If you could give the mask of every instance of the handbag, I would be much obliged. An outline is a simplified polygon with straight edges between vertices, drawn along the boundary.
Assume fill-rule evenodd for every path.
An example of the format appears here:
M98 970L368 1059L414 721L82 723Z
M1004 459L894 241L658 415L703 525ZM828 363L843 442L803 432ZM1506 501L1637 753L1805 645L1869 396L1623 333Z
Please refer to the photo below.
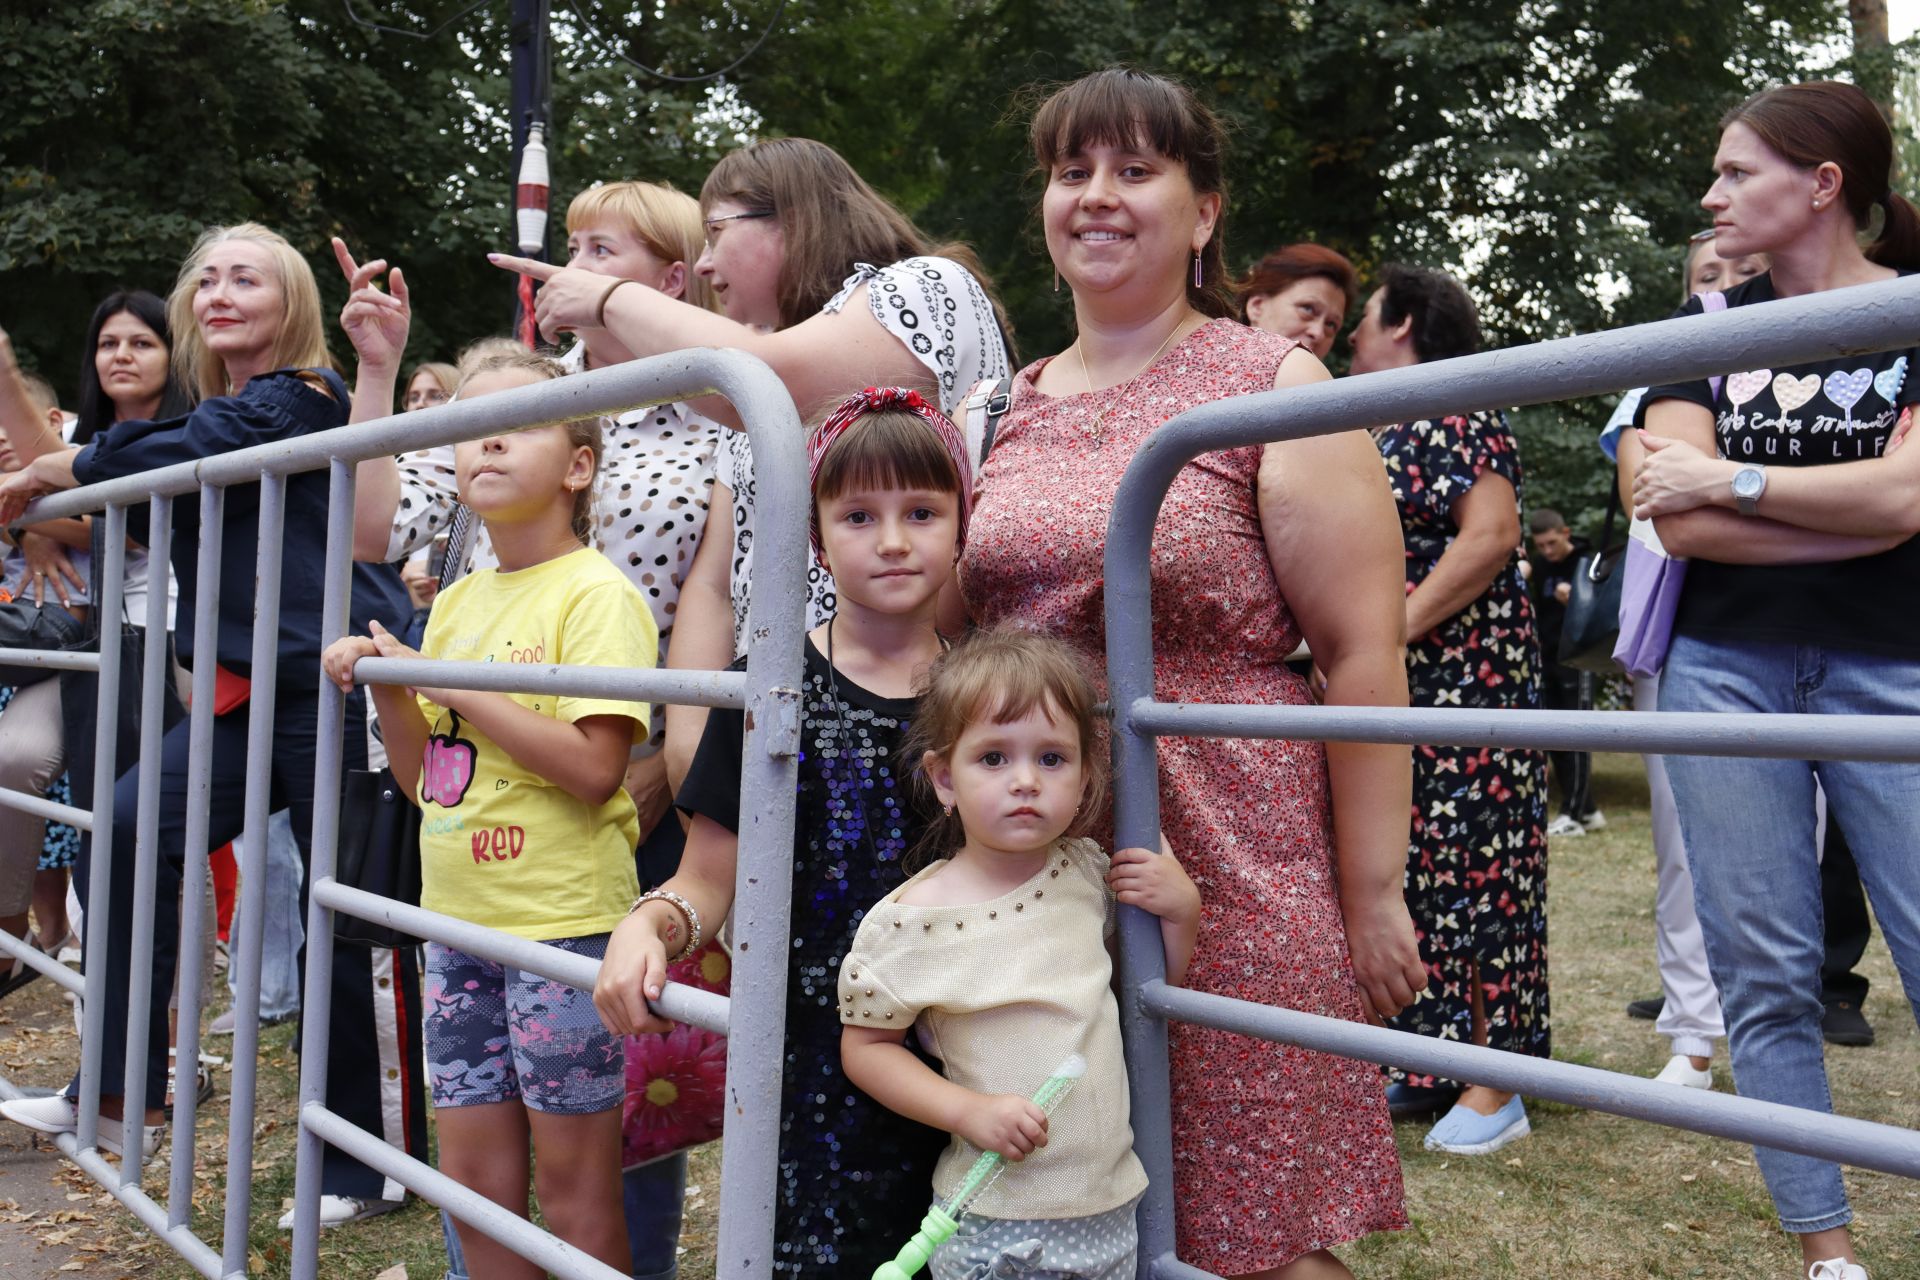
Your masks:
M1652 521L1636 518L1631 522L1622 577L1618 638L1612 656L1632 676L1643 678L1657 675L1664 664L1685 582L1686 559L1670 555L1661 543ZM1724 310L1727 302L1722 292L1700 294L1703 314ZM1712 398L1717 402L1724 379L1715 376L1708 379Z
M343 771L337 848L336 879L340 884L418 907L421 896L420 815L388 769ZM390 926L341 912L335 915L335 939L378 949L402 948L420 945L420 939Z
M90 811L95 803L93 764L96 740L99 677L94 671L63 671L61 675L62 714L72 805ZM120 694L116 704L115 777L123 776L138 764L144 699L142 689L148 633L127 620L123 603L119 650ZM162 734L173 728L187 714L171 675L173 664L170 653L161 682ZM101 632L100 609L92 607L77 639L61 647L70 652L99 653ZM91 567L104 565L104 520L93 520ZM102 596L95 568L88 598L97 600Z
M1602 532L1601 545L1572 576L1556 660L1562 665L1602 674L1619 670L1613 655L1619 634L1623 579L1620 560L1626 548L1612 544L1618 505L1617 495L1609 505Z
M36 604L21 598L0 603L0 648L57 651L71 651L84 645L87 638L87 626L59 604ZM22 689L60 673L54 667L0 664L0 684Z
M622 1131L622 1167L627 1170L721 1137L724 1119L727 1042L723 1035L682 1023L667 1033L625 1038L626 1082ZM715 938L668 969L669 981L725 995L730 991L731 958L726 949Z
M1637 518L1631 522L1624 564L1619 577L1623 579L1619 604L1619 633L1613 652L1614 660L1632 676L1644 678L1657 675L1664 665L1685 581L1687 561L1670 555L1662 545L1652 522Z

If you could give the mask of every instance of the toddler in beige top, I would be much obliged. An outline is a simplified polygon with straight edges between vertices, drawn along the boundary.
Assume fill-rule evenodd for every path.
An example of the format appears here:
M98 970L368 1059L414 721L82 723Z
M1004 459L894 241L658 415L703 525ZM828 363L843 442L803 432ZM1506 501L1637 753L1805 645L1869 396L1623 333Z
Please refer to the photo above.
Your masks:
M1108 858L1093 841L1072 834L1083 815L1100 809L1105 787L1093 748L1095 693L1071 650L1056 641L1011 629L977 634L935 662L914 728L922 773L944 810L923 847L939 857L869 911L840 970L842 1057L848 1077L886 1107L954 1135L935 1172L934 1195L947 1198L980 1151L996 1151L1013 1164L969 1208L959 1232L930 1259L933 1280L976 1280L1004 1257L1051 1275L1120 1280L1135 1271L1134 1204L1147 1182L1133 1150L1126 1079L1109 948L1116 902L1141 907L1161 917L1169 982L1180 983L1193 949L1200 908L1199 892L1169 852L1127 848ZM1029 1099L1056 1064L1073 1052L1086 1059L1087 1072L1049 1117ZM910 1030L944 1066L938 1073L905 1047Z

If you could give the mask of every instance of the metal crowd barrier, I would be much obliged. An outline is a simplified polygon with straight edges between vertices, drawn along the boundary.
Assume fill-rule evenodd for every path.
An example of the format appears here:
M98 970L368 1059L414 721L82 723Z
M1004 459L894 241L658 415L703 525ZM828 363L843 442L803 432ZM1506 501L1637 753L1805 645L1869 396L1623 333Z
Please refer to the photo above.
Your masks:
M745 674L522 667L367 659L358 668L367 681L596 694L748 709L733 1001L670 986L658 1003L664 1014L730 1034L718 1273L730 1280L765 1280L771 1272L806 554L803 442L792 401L768 369L737 352L688 351L125 478L41 500L27 521L105 510L107 548L98 608L120 615L128 507L151 502L148 634L163 634L172 500L198 491L202 529L218 529L226 486L259 483L261 514L241 913L259 921L264 892L285 475L326 467L332 480L323 629L328 640L345 632L355 461L716 390L734 404L753 437L761 488L749 661ZM1179 734L1889 760L1920 760L1920 727L1899 717L1738 716L1310 707L1181 706L1154 699L1148 549L1161 501L1178 470L1203 452L1443 414L1600 394L1633 385L1896 347L1920 338L1920 281L1899 281L1209 404L1167 423L1141 448L1120 487L1106 553L1108 656L1114 723L1117 838L1146 846L1159 831L1154 739ZM1137 1146L1152 1180L1141 1210L1141 1277L1205 1280L1209 1274L1175 1259L1166 1019L1174 1018L1848 1163L1920 1178L1920 1134L1727 1095L1677 1091L1637 1078L1166 987L1159 930L1141 911L1123 912L1123 1004ZM97 1151L101 1002L85 1002L79 1129L58 1146L204 1276L247 1280L261 934L249 926L240 937L224 1229L219 1249L192 1233L194 1094L178 1091L170 1182L163 1202L144 1189L137 1142L116 1170ZM560 1276L606 1278L617 1274L324 1108L331 953L323 944L308 951L292 1275L316 1277L322 1144L336 1145ZM340 910L577 986L592 985L594 962L344 886L334 881L344 697L322 688L308 938L328 938ZM0 807L52 817L95 833L90 900L104 903L111 876L120 633L107 627L99 656L0 650L0 660L100 672L93 813L0 789ZM185 901L205 890L213 663L202 663L193 680ZM158 770L146 769L138 799L132 989L150 983ZM201 912L186 912L181 947L180 1061L198 1050ZM195 652L214 653L221 539L200 539ZM141 760L158 754L164 650L147 646ZM127 1114L141 1111L146 1005L130 1004ZM86 981L3 935L0 946L84 997ZM104 967L104 930L87 933L88 970ZM21 1090L0 1077L0 1098Z
M1161 735L1254 737L1863 760L1920 761L1920 718L1211 705L1168 704L1155 698L1149 548L1161 505L1177 473L1203 453L1458 413L1581 397L1717 374L1897 348L1920 341L1920 280L1898 280L1775 303L1494 352L1206 404L1179 415L1152 434L1132 461L1117 493L1105 551L1105 614L1113 735L1117 845L1156 847L1160 825L1155 740ZM1166 1023L1170 1018L1324 1051L1920 1179L1920 1132L1733 1096L1678 1089L1641 1078L1167 987L1159 925L1142 910L1127 908L1122 919L1123 1026L1131 1078L1133 1134L1151 1181L1140 1211L1140 1280L1208 1280L1210 1274L1175 1257L1173 1168Z
M121 616L128 507L150 503L147 634L164 636L173 499L199 491L201 529L217 532L227 486L258 483L260 504L239 934L232 962L238 979L223 1229L218 1248L192 1231L195 1092L184 1072L176 1101L170 1175L164 1201L143 1187L141 1146L131 1129L117 1170L97 1149L103 1001L85 999L89 981L3 935L0 951L21 957L85 1000L78 1133L58 1137L57 1146L205 1277L248 1280L267 820L269 815L286 475L325 468L331 473L322 641L344 635L348 618L355 462L524 428L717 392L732 403L753 441L761 484L747 670L743 674L366 659L357 669L363 681L610 696L747 709L738 892L732 919L736 1000L670 985L656 1004L666 1015L729 1034L727 1139L721 1189L720 1267L733 1277L770 1276L781 1073L807 549L804 441L792 399L766 365L739 352L697 349L149 472L42 499L20 523L105 510L105 554L97 606L105 618ZM322 1144L331 1143L561 1277L615 1277L617 1273L325 1108L334 912L353 913L578 987L591 988L598 965L575 955L352 889L335 882L345 695L323 681L317 739L292 1267L295 1280L317 1277ZM0 650L0 660L100 673L92 813L1 789L0 807L51 817L94 834L88 901L104 905L111 879L121 631L107 626L97 656ZM201 661L193 676L183 901L198 902L206 889L215 663ZM144 767L137 800L131 991L151 986L160 769ZM186 911L180 946L179 1062L199 1053L202 913ZM212 532L199 541L195 653L215 654L222 539ZM145 648L141 763L159 760L167 647L155 642ZM146 1000L129 1000L125 1115L141 1116L148 1039ZM86 971L105 970L106 929L87 929ZM0 1076L0 1098L23 1096L20 1087Z

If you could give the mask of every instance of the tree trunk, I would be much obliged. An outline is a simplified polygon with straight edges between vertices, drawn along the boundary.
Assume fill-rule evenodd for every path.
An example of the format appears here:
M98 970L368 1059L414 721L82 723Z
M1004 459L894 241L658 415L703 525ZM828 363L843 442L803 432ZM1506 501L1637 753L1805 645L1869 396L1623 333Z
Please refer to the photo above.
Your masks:
M1891 121L1894 113L1893 92L1894 71L1890 42L1886 0L1848 0L1848 9L1852 29L1855 73L1858 85L1873 98Z

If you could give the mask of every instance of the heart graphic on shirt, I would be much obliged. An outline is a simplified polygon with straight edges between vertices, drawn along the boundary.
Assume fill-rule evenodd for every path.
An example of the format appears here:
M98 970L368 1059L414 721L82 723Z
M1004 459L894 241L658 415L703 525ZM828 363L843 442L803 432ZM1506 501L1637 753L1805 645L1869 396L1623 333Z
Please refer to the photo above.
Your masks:
M1726 378L1726 392L1732 406L1736 408L1754 399L1768 384L1772 376L1770 368L1734 374Z
M1821 378L1816 374L1810 374L1796 380L1791 374L1781 373L1774 378L1772 389L1775 399L1783 413L1792 411L1807 403L1821 388Z
M1827 376L1823 387L1828 399L1841 409L1847 420L1851 422L1851 410L1864 396L1873 383L1873 370L1866 368L1861 368L1850 372L1837 371Z
M1907 368L1907 357L1902 356L1897 358L1893 366L1881 371L1873 380L1874 389L1891 405L1895 403L1898 396L1904 385Z

